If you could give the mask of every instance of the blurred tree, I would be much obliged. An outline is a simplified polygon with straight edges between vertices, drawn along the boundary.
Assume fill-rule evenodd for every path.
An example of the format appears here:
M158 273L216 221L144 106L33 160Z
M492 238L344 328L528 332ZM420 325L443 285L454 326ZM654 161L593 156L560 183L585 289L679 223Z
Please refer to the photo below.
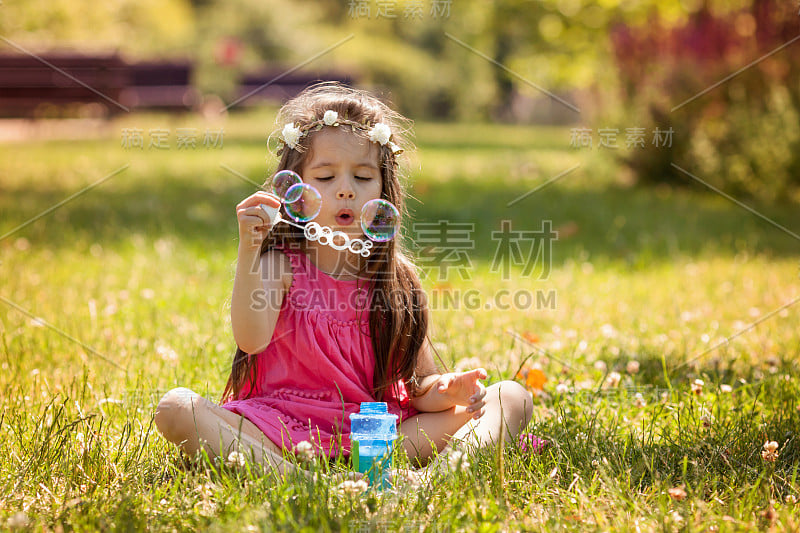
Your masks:
M162 57L185 57L191 54L191 47L195 30L192 8L188 0L119 0L113 3L94 2L89 0L27 0L23 2L4 2L0 10L0 34L30 50L40 52L56 49L107 53L116 49L129 57L147 57L155 55Z
M627 154L623 159L642 183L662 182L706 188L695 179L674 167L673 162L714 186L739 197L750 196L770 201L797 198L800 193L800 58L800 45L791 45L800 35L800 22L794 5L775 0L754 0L722 5L709 1L697 3L685 19L673 23L655 15L644 25L619 24L612 29L612 37L623 105L617 119L632 125L674 129L673 144L666 148L648 144ZM657 63L647 60L658 56Z

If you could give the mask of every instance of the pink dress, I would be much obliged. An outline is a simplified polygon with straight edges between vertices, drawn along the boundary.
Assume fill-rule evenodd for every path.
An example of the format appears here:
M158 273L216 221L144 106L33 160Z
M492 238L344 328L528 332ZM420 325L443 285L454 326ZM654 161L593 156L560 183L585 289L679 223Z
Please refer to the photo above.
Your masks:
M366 282L357 280L337 280L317 269L301 250L284 250L292 265L293 282L283 302L271 342L264 351L256 355L256 385L250 398L245 399L250 385L245 386L237 399L227 402L223 407L250 420L276 445L289 449L303 440L312 442L316 451L334 458L339 452L348 457L350 453L350 414L358 412L361 402L375 402L371 395L375 359L369 331ZM383 401L387 402L389 412L398 415L398 422L420 413L410 405L409 393L401 379L386 391Z

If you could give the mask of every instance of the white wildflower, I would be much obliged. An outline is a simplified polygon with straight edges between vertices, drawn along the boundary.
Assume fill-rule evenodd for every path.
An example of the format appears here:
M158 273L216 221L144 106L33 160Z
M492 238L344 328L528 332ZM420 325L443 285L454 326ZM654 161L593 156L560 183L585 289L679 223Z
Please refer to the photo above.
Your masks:
M356 480L358 481L347 480L338 485L336 488L337 491L346 496L357 496L361 494L367 490L369 486L367 482L363 479Z
M157 343L155 347L157 353L163 360L168 361L178 361L178 355L176 351L167 345L162 343Z
M607 377L605 383L608 388L614 388L618 386L621 380L621 375L617 372L611 372Z
M773 441L767 441L763 446L763 450L761 454L762 455L762 459L768 462L775 462L778 456L778 450L777 452L779 446L777 442Z
M312 443L304 440L300 442L296 445L294 450L296 455L301 461L308 462L312 461L314 459L315 455Z
M646 402L642 394L643 393L636 393L634 397L634 401L633 403L636 408L643 408L646 406Z
M284 127L282 131L281 137L288 147L292 149L296 147L297 143L302 136L302 131L292 123L287 123Z
M332 110L328 110L324 113L323 120L324 124L328 126L333 126L337 125L338 117L338 113Z
M78 432L75 434L75 438L77 445L77 450L80 455L83 455L87 450L84 433L82 432Z
M378 142L379 144L384 145L389 142L391 136L391 132L390 128L386 125L382 123L376 123L369 132L369 139L374 142Z
M607 338L612 338L616 337L617 333L614 327L610 324L606 323L600 327L600 331L603 336Z
M687 493L683 486L680 486L671 488L667 491L670 498L676 501L683 501L687 497Z
M723 393L729 393L733 390L731 385L726 384L722 384L721 386L720 384L720 391Z
M626 366L626 370L628 374L636 374L639 372L640 368L640 364L638 361L634 360L630 360L627 364Z
M605 373L607 369L607 365L604 361L600 360L596 360L593 365L594 369L602 373Z
M226 466L231 468L240 467L244 467L246 463L245 455L237 451L232 451L228 456L225 462Z
M693 394L699 395L702 393L704 385L704 381L699 379L695 379L693 383L691 385L691 390Z
M567 384L563 383L559 383L556 387L556 392L559 394L565 394L569 392L569 388Z
M448 457L448 461L450 470L454 472L465 471L470 467L470 463L467 459L467 456L463 452L455 450L451 452Z

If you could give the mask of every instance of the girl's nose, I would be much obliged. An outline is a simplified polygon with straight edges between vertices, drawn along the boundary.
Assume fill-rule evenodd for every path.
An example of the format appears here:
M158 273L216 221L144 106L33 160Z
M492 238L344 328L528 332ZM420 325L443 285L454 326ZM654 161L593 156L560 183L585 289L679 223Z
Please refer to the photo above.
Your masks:
M341 190L337 192L337 199L354 199L355 195L353 191L351 190Z

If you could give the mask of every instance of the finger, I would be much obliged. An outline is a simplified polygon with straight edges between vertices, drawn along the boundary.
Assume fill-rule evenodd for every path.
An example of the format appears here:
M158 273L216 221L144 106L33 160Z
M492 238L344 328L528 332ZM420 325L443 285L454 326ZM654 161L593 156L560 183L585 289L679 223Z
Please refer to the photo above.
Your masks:
M479 368L472 371L471 370L472 373L475 377L475 379L487 379L488 377L488 372L483 368Z
M485 397L486 393L486 387L479 383L477 383L477 388L476 386L475 391L470 398L470 402L481 400Z
M451 375L447 375L442 377L439 384L439 392L443 392L447 390L450 386L452 382L453 378L453 376Z
M485 413L485 408L482 408L471 417L474 419L478 419L484 415Z
M280 206L280 199L273 194L265 191L259 191L248 197L237 205L237 210L258 205L263 203L275 207Z
M244 214L239 217L240 227L252 229L253 228L263 228L268 225L268 221L263 218L267 215L260 216L257 214Z
M473 412L477 411L481 409L486 405L484 401L478 401L470 405L469 410Z
M268 223L270 219L267 213L260 207L248 207L239 212L244 216L254 217L258 217L261 221L262 225Z

